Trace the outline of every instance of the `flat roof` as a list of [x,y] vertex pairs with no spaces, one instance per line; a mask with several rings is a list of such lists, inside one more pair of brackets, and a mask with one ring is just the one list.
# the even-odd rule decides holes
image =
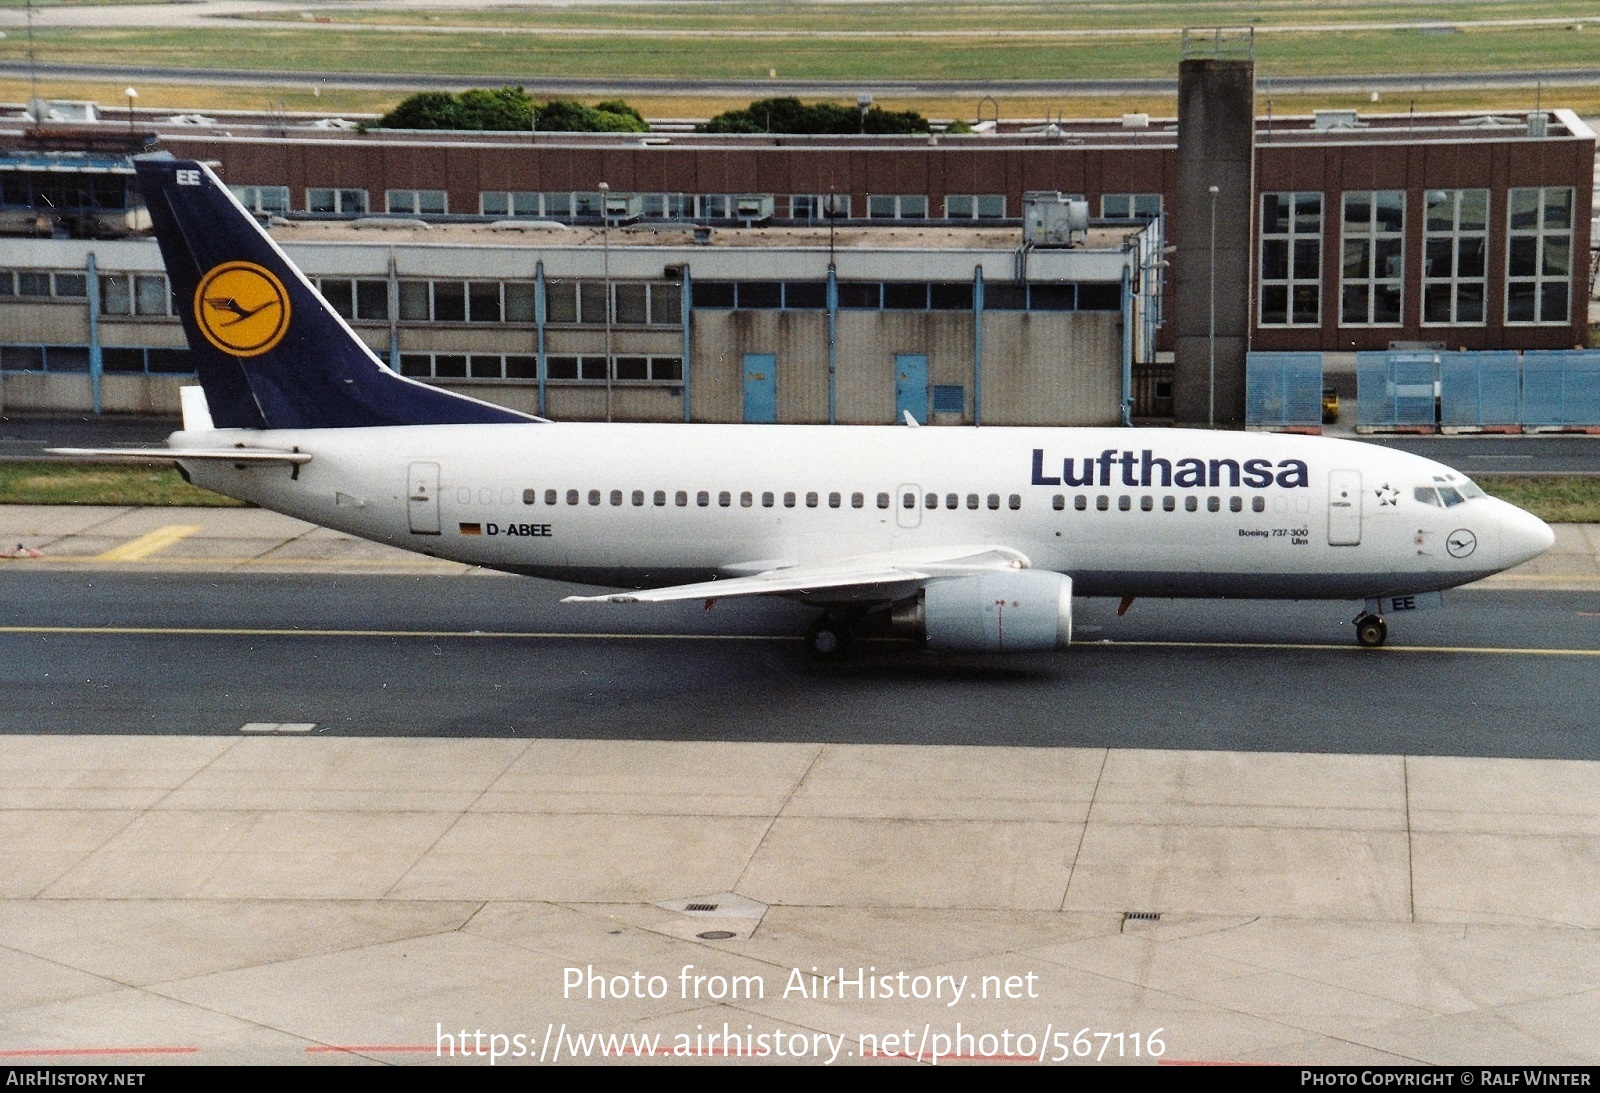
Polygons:
[[[697,244],[695,228],[677,223],[636,223],[603,229],[597,225],[560,226],[548,221],[502,221],[486,223],[422,223],[411,218],[368,217],[355,220],[274,220],[269,233],[282,243],[416,244],[557,247],[683,247],[801,249],[949,249],[1015,251],[1023,242],[1019,221],[1006,226],[964,227],[945,224],[910,225],[903,221],[876,224],[853,221],[830,232],[826,225],[712,227],[706,244]],[[1083,245],[1049,250],[1118,250],[1148,228],[1145,222],[1118,222],[1114,224],[1092,224]]]

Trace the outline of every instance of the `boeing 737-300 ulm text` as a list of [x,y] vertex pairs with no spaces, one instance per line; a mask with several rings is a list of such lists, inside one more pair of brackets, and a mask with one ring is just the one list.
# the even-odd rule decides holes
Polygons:
[[396,375],[376,359],[206,166],[141,157],[136,166],[204,391],[186,393],[185,427],[163,449],[197,485],[354,535],[484,567],[622,589],[567,601],[639,604],[776,594],[819,607],[809,646],[828,654],[859,633],[899,635],[948,652],[1057,649],[1070,640],[1073,595],[1362,600],[1356,635],[1363,646],[1384,642],[1383,612],[1433,602],[1439,592],[1535,558],[1553,543],[1551,530],[1535,517],[1485,494],[1463,475],[1425,458],[1360,443],[1314,437],[1126,428],[950,428],[551,423]]

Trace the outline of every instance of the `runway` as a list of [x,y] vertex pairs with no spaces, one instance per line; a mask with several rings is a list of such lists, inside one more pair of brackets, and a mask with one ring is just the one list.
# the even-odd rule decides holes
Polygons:
[[901,643],[870,644],[842,663],[814,663],[797,642],[812,613],[787,602],[667,606],[562,606],[566,585],[505,577],[11,572],[0,630],[0,702],[29,713],[14,732],[235,734],[244,723],[315,723],[318,734],[1099,747],[1600,759],[1591,701],[1600,664],[1600,610],[1586,592],[1477,591],[1453,593],[1441,609],[1392,619],[1390,646],[1373,652],[1353,646],[1348,604],[1140,600],[1120,619],[1110,601],[1078,600],[1075,647],[1065,652],[1011,657],[930,655]]

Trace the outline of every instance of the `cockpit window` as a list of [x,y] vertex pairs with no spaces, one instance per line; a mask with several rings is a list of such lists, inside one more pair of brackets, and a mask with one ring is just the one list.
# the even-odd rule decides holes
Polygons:
[[1453,486],[1441,485],[1437,489],[1446,508],[1464,503],[1466,499]]
[[1414,497],[1417,502],[1437,507],[1442,506],[1435,488],[1427,486],[1414,487]]
[[1458,487],[1463,496],[1468,499],[1474,499],[1486,496],[1486,492],[1470,480],[1462,478],[1457,484]]

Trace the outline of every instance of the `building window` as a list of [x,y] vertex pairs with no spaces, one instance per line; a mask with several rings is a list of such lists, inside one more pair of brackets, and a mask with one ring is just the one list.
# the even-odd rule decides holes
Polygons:
[[388,282],[381,280],[356,280],[324,277],[318,279],[318,291],[338,315],[348,320],[386,321],[389,317]]
[[247,210],[256,215],[284,214],[290,211],[289,187],[285,186],[252,186],[242,185],[229,187],[234,195]]
[[1484,189],[1465,190],[1429,190],[1425,197],[1422,325],[1482,324],[1485,320],[1488,191]]
[[1103,194],[1101,200],[1101,217],[1109,219],[1156,219],[1162,214],[1162,195],[1158,193],[1138,193],[1136,194]]
[[446,191],[439,190],[387,190],[386,195],[386,210],[390,213],[399,213],[415,215],[443,215],[448,211]]
[[307,189],[307,211],[314,213],[345,215],[364,214],[368,212],[368,195],[364,189],[314,188]]
[[1343,195],[1342,244],[1341,323],[1348,326],[1393,326],[1402,323],[1403,243],[1405,196],[1404,191],[1350,191]]
[[[682,319],[682,285],[670,282],[612,282],[611,287],[611,321],[619,325],[679,325]],[[606,320],[606,282],[547,281],[545,286],[546,298],[546,320],[552,324],[604,324]],[[507,284],[509,309],[511,286]]]
[[1544,323],[1563,324],[1568,323],[1572,260],[1573,190],[1569,188],[1512,188],[1509,195],[1506,323]]
[[[484,215],[505,216],[536,217],[544,215],[542,194],[537,192],[482,191],[480,195],[480,210]],[[570,200],[566,203],[570,209]]]
[[1000,219],[1005,217],[1005,194],[982,194],[980,195],[947,195],[945,205],[945,217],[949,219]]
[[1322,225],[1322,194],[1310,192],[1262,194],[1260,298],[1259,322],[1265,326],[1314,326],[1320,324],[1320,288]]
[[849,194],[789,195],[789,217],[798,220],[818,220],[844,218],[850,217],[851,199]]
[[868,218],[873,219],[926,219],[928,214],[928,201],[926,195],[895,195],[876,194],[868,196]]

